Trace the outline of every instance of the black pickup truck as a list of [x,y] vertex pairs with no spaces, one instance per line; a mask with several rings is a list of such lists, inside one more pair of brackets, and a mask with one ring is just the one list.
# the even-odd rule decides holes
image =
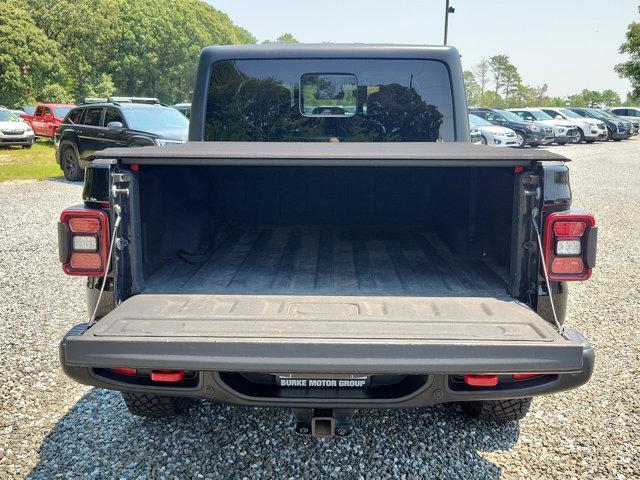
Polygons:
[[594,267],[597,232],[593,215],[572,208],[567,159],[546,151],[499,149],[471,145],[459,53],[452,47],[334,45],[207,47],[201,55],[192,107],[189,141],[183,145],[104,150],[87,167],[82,204],[63,211],[59,225],[59,256],[66,274],[87,276],[89,318],[68,331],[60,344],[60,359],[66,375],[81,383],[121,391],[129,410],[139,415],[166,416],[184,412],[190,400],[197,397],[233,404],[292,408],[298,434],[318,436],[349,436],[356,408],[411,408],[458,401],[472,417],[511,421],[525,416],[532,397],[578,387],[590,379],[595,355],[586,338],[564,325],[568,282],[588,280]]

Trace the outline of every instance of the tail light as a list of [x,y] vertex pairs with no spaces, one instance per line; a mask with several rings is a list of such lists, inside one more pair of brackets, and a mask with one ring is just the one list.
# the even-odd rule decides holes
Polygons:
[[544,242],[546,266],[549,281],[581,281],[589,279],[595,264],[597,236],[597,230],[593,215],[579,211],[565,211],[550,214],[546,219],[545,228],[545,242]]
[[79,207],[64,210],[61,215],[58,230],[59,256],[62,263],[64,272],[69,275],[84,276],[101,276],[105,274],[109,244],[108,220],[104,211]]

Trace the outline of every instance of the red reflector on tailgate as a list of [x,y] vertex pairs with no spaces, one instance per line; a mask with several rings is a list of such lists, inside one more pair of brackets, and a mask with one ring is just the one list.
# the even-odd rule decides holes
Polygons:
[[513,379],[518,380],[522,380],[537,377],[543,375],[539,373],[521,373],[519,374],[513,374]]
[[119,373],[129,375],[136,375],[137,373],[137,369],[133,368],[112,368],[109,370]]
[[467,385],[471,386],[475,386],[490,387],[498,385],[498,375],[464,375],[464,381]]
[[151,380],[158,382],[178,382],[183,379],[185,375],[184,371],[157,370],[156,370],[151,371]]

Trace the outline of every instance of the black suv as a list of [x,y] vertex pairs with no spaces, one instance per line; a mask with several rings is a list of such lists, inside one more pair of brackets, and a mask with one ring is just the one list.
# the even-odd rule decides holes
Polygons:
[[57,129],[54,136],[54,142],[57,162],[60,166],[67,180],[75,181],[83,179],[83,171],[87,163],[87,158],[96,152],[111,147],[131,147],[156,145],[163,146],[170,143],[184,143],[188,136],[188,120],[176,109],[163,105],[156,99],[124,97],[112,97],[108,99],[92,99],[71,110]]
[[533,122],[525,121],[513,112],[499,109],[483,108],[470,108],[468,112],[487,120],[493,124],[509,128],[516,132],[517,148],[523,148],[527,145],[535,147],[552,143],[555,139],[553,129],[546,125]]

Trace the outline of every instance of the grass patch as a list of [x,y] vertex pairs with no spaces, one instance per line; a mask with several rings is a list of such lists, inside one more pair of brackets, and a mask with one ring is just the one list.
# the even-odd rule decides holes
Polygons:
[[6,147],[0,148],[0,183],[11,180],[32,179],[36,179],[40,180],[46,178],[62,176],[62,172],[55,160],[55,155],[52,141],[39,140],[29,149],[23,149],[20,147]]

